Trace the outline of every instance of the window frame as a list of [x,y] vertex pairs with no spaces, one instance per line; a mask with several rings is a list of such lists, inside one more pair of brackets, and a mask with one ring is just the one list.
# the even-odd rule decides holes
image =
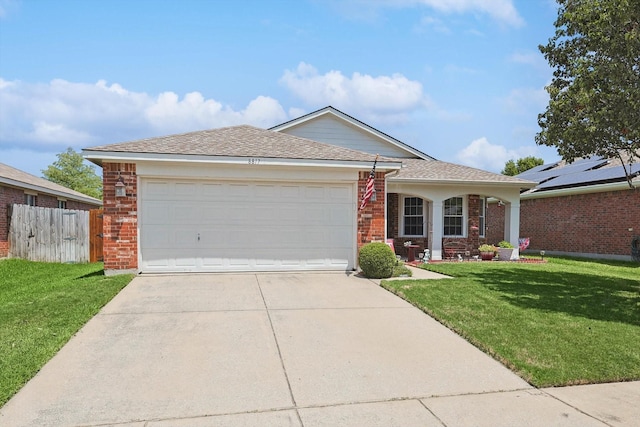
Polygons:
[[486,237],[486,231],[487,209],[487,198],[483,196],[479,197],[480,202],[479,215],[479,237],[484,238]]
[[24,193],[25,197],[25,203],[23,204],[30,206],[37,206],[37,194],[31,193]]
[[[426,214],[426,204],[424,199],[420,197],[414,196],[404,195],[400,195],[402,202],[399,208],[399,216],[400,222],[399,233],[400,237],[410,237],[421,238],[426,236],[427,229]],[[418,217],[422,216],[422,234],[405,234],[405,217]],[[405,215],[405,208],[407,199],[416,199],[422,201],[422,215]]]
[[[442,209],[443,227],[442,231],[443,237],[458,238],[462,238],[467,237],[467,231],[465,226],[468,213],[467,212],[467,198],[464,196],[453,196],[443,201]],[[446,234],[446,218],[449,217],[461,218],[461,234]],[[461,199],[461,203],[462,215],[446,215],[446,209],[447,201],[452,199]]]
[[60,209],[67,209],[67,200],[65,199],[58,199],[57,202],[57,207]]

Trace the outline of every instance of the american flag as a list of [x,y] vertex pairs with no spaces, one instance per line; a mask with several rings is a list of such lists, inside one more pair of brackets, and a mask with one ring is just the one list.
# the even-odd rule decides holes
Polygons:
[[375,169],[378,158],[377,154],[372,169],[367,180],[365,190],[360,207],[360,210],[364,209],[369,201],[373,195],[375,191]]

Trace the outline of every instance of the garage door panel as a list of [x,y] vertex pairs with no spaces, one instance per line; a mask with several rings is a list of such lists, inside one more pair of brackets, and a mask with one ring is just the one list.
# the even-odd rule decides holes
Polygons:
[[353,269],[355,249],[355,205],[354,190],[352,184],[298,184],[200,181],[196,180],[171,180],[143,178],[141,188],[141,254],[143,271],[253,271]]

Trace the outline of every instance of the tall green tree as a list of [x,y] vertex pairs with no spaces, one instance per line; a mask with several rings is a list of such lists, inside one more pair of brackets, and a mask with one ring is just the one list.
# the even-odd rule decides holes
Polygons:
[[44,170],[42,170],[43,176],[48,180],[92,197],[102,199],[102,179],[96,174],[94,166],[85,164],[81,154],[75,152],[71,147],[64,152],[57,154],[58,160]]
[[[545,88],[551,97],[545,112],[537,116],[541,130],[536,136],[536,142],[541,145],[555,146],[563,159],[570,162],[577,158],[597,155],[609,158],[616,157],[629,164],[640,160],[640,0],[558,0],[559,6],[555,34],[546,45],[538,47],[554,70],[553,82]],[[632,185],[627,172],[628,182]]]
[[532,156],[526,156],[528,157],[521,158],[516,161],[512,159],[506,162],[504,169],[501,172],[503,175],[514,176],[519,174],[534,167],[544,164],[544,159]]

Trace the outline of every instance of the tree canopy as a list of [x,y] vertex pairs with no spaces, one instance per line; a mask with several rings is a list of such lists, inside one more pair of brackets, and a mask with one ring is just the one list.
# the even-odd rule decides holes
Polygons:
[[536,136],[536,142],[541,145],[555,146],[563,159],[570,162],[577,158],[596,155],[608,158],[615,158],[632,163],[640,160],[640,0],[558,0],[559,6],[555,33],[546,46],[538,46],[551,67],[555,69],[551,84],[545,88],[551,97],[546,111],[537,117],[541,130]]
[[64,152],[57,154],[58,160],[44,170],[42,170],[43,176],[50,181],[95,198],[102,199],[102,180],[95,172],[94,166],[85,164],[81,154],[75,152],[71,147]]
[[504,168],[501,172],[503,175],[514,176],[519,174],[536,166],[544,164],[544,159],[532,156],[526,156],[528,157],[521,158],[516,161],[512,159],[506,162]]

